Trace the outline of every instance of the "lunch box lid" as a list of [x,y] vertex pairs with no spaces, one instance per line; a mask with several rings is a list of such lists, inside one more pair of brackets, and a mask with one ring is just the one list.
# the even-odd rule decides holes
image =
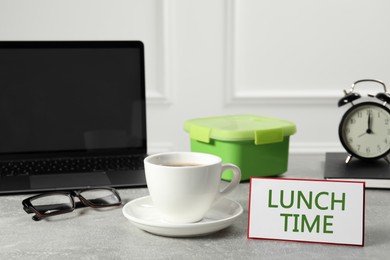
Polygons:
[[223,141],[243,141],[254,140],[255,145],[274,143],[283,141],[284,137],[292,135],[296,132],[296,127],[294,123],[274,118],[254,115],[229,115],[225,116],[198,118],[189,120],[184,123],[184,130],[189,134],[191,139],[207,143],[212,139]]

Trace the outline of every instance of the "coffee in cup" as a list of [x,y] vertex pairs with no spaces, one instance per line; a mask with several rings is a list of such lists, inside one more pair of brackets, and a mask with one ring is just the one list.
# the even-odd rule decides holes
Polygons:
[[[216,200],[231,191],[239,184],[241,177],[240,169],[236,166],[231,164],[222,164],[221,158],[217,156],[203,153],[187,152],[171,152],[167,153],[162,153],[149,156],[144,160],[147,185],[152,200],[154,204],[160,212],[163,220],[172,223],[190,223],[200,221]],[[220,191],[221,175],[226,170],[233,170],[233,176],[232,181],[224,188]]]

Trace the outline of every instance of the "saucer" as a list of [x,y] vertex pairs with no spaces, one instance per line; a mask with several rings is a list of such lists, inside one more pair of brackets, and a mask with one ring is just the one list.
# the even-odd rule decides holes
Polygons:
[[206,235],[223,229],[231,225],[243,212],[243,208],[239,203],[227,198],[222,198],[215,202],[206,214],[204,218],[198,222],[194,223],[177,224],[165,222],[161,219],[161,215],[154,205],[150,196],[139,198],[129,202],[123,207],[122,211],[125,217],[129,219],[134,225],[143,230],[156,235],[175,237],[186,237]]

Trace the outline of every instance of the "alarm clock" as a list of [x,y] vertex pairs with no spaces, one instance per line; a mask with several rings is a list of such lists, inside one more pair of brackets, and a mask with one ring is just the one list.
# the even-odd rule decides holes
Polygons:
[[[349,163],[352,157],[367,161],[375,161],[383,158],[389,163],[388,155],[390,152],[390,109],[386,106],[390,101],[390,96],[387,92],[385,84],[382,81],[373,79],[363,79],[353,83],[349,91],[344,90],[345,96],[339,100],[338,105],[340,107],[350,103],[351,106],[342,117],[338,132],[341,143],[348,153],[345,163]],[[384,92],[380,92],[375,95],[368,94],[368,99],[358,103],[354,101],[362,98],[360,94],[355,91],[356,85],[364,82],[373,82],[382,85]]]

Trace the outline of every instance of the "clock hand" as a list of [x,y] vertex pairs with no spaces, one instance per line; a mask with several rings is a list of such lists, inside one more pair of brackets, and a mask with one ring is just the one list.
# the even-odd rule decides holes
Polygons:
[[363,133],[358,136],[359,138],[365,135],[366,134],[368,133],[366,132]]
[[369,112],[368,117],[368,127],[366,131],[367,134],[372,134],[373,132],[371,128],[372,127],[372,123],[371,112]]

